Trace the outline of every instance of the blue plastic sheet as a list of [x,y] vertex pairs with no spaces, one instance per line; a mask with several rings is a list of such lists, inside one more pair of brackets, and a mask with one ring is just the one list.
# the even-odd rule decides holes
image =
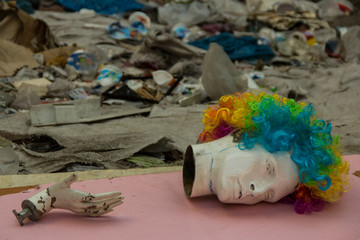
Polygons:
[[193,46],[208,50],[211,42],[215,42],[223,47],[224,51],[227,53],[231,60],[246,60],[252,62],[256,61],[259,59],[266,61],[270,61],[275,55],[271,48],[267,45],[259,45],[257,39],[253,37],[248,36],[244,36],[239,38],[229,33],[223,33],[207,38],[187,43]]
[[78,11],[83,8],[92,9],[96,11],[99,14],[109,15],[118,13],[122,13],[133,10],[137,10],[142,9],[143,5],[133,0],[74,0],[57,0],[57,2],[61,4],[61,5],[74,11]]

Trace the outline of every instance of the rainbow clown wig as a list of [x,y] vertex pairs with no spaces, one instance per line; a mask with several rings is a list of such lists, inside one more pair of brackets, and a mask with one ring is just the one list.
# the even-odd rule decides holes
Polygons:
[[215,140],[235,132],[237,136],[241,135],[241,140],[237,146],[241,149],[252,149],[256,143],[261,144],[268,152],[288,151],[292,159],[298,167],[300,184],[294,193],[283,199],[282,201],[295,203],[295,212],[302,214],[303,213],[322,210],[325,202],[336,202],[343,194],[348,191],[350,186],[347,177],[349,169],[349,163],[342,160],[339,149],[339,136],[331,137],[331,124],[315,117],[315,111],[312,105],[275,95],[268,95],[263,92],[259,93],[254,93],[237,94],[224,96],[220,99],[218,105],[213,106],[204,111],[203,123],[205,127],[199,138],[199,142],[207,142]]

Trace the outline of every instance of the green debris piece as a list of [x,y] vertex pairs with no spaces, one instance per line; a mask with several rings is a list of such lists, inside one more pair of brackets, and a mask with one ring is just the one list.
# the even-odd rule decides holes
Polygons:
[[271,90],[273,93],[277,91],[278,87],[277,86],[272,89]]
[[143,168],[158,167],[167,166],[167,164],[162,160],[158,158],[144,155],[137,155],[127,159],[127,161],[135,164]]
[[11,142],[8,140],[0,136],[0,147],[11,147]]

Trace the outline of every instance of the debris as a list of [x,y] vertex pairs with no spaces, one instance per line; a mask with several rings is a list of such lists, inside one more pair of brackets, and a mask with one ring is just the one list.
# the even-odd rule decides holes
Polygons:
[[345,15],[348,15],[353,12],[354,8],[353,4],[349,1],[345,0],[323,0],[317,3],[317,4],[319,8],[319,16],[324,19],[328,21],[332,20],[337,17]]
[[50,97],[60,97],[65,98],[63,97],[68,97],[68,92],[73,89],[75,89],[75,85],[71,82],[66,80],[60,79],[58,79],[48,86],[48,91],[47,96]]
[[67,64],[75,69],[76,71],[84,76],[89,76],[90,78],[95,75],[95,73],[97,69],[97,64],[95,59],[93,55],[83,50],[76,50],[75,52],[71,54],[69,58],[67,60]]
[[11,76],[15,74],[17,70],[25,66],[32,68],[38,67],[39,65],[37,61],[32,57],[32,52],[21,46],[6,40],[0,40],[0,76]]
[[21,80],[16,81],[12,84],[18,89],[19,89],[19,92],[21,92],[21,89],[27,87],[37,94],[40,98],[46,96],[48,92],[48,86],[51,85],[51,82],[45,78],[35,78],[37,79]]
[[265,45],[259,45],[257,39],[249,36],[245,36],[238,38],[233,35],[229,33],[222,33],[212,37],[199,40],[193,42],[189,42],[190,45],[198,47],[204,49],[209,49],[211,43],[215,42],[224,48],[224,50],[229,56],[231,60],[241,60],[256,61],[259,59],[266,61],[270,61],[275,55],[269,46]]
[[101,86],[110,86],[114,84],[119,82],[122,76],[122,71],[117,67],[113,65],[106,65],[101,68],[100,67],[98,78],[97,76],[97,80]]
[[43,55],[46,67],[47,66],[51,66],[53,65],[60,66],[63,68],[64,68],[67,62],[70,55],[76,51],[82,49],[79,47],[74,46],[70,46],[68,47],[62,47],[56,48],[49,50],[44,51],[39,53],[39,54]]
[[22,147],[29,150],[40,153],[53,152],[60,150],[64,148],[58,144],[55,140],[47,136],[39,136],[35,135],[29,137],[16,140],[14,140],[14,143],[18,144]]
[[85,89],[81,87],[82,88],[77,88],[73,90],[67,92],[67,93],[71,99],[75,100],[84,99],[85,99],[89,97],[89,95]]
[[174,3],[166,4],[158,8],[158,20],[160,23],[164,23],[170,26],[172,26],[179,22],[189,26],[201,23],[205,21],[209,18],[211,13],[207,6],[199,1],[194,1],[189,4],[184,4]]
[[[15,6],[15,2],[11,1],[12,2],[0,1],[0,12],[2,16],[0,23],[0,40],[7,40],[20,45],[29,49],[35,53],[49,49],[54,48],[58,46],[58,42],[50,31],[48,25],[44,21],[34,18]],[[20,50],[16,52],[18,55],[25,50]],[[4,45],[3,41],[0,45]]]
[[10,106],[15,109],[30,109],[31,106],[41,104],[41,100],[38,94],[34,91],[32,87],[28,85],[25,85],[24,87],[20,89],[18,94],[16,98],[12,103]]
[[[45,0],[31,5],[36,11],[31,16],[16,7],[14,2],[0,2],[0,11],[3,16],[0,21],[0,134],[10,141],[19,157],[19,173],[31,173],[99,169],[139,167],[139,163],[126,161],[132,156],[144,155],[162,159],[169,152],[179,152],[176,158],[180,159],[187,145],[194,143],[202,126],[198,121],[209,102],[226,94],[249,92],[260,88],[270,94],[274,93],[289,98],[313,103],[321,114],[334,121],[334,128],[340,136],[346,153],[356,152],[359,144],[358,115],[356,111],[359,68],[358,34],[359,4],[352,0],[301,1],[295,0],[211,0],[141,1],[140,5],[133,1],[120,1],[107,0],[97,3],[85,0],[71,2],[67,0],[51,1]],[[46,149],[46,141],[52,146],[62,146],[55,151],[42,152],[37,149],[27,148],[27,143],[35,146],[36,141]],[[62,12],[52,12],[40,10],[53,6]],[[321,111],[330,104],[332,110]],[[18,5],[31,6],[18,0]],[[155,151],[146,152],[150,148]]]
[[133,163],[143,168],[158,167],[166,166],[166,165],[163,160],[159,159],[159,158],[143,155],[136,155],[125,160],[132,163]]
[[349,61],[352,59],[356,59],[360,60],[360,51],[358,43],[359,43],[360,39],[360,26],[351,26],[353,27],[349,27],[347,31],[343,36],[341,39],[343,43],[346,54],[345,58],[348,62]]
[[173,65],[181,59],[189,59],[202,58],[206,52],[204,50],[188,45],[161,30],[154,29],[149,32],[140,46],[133,54],[130,59],[130,62],[136,66],[138,66],[144,63],[148,63],[152,64],[158,68],[154,70],[167,69]]
[[128,11],[142,9],[143,5],[133,0],[103,0],[99,2],[95,1],[81,0],[76,1],[68,0],[57,0],[60,4],[74,11],[78,11],[85,8],[86,9],[91,9],[95,10],[98,14],[110,14],[108,15],[119,13],[123,13]]
[[18,157],[12,147],[1,147],[0,150],[0,175],[8,175],[17,174],[19,169],[19,161]]
[[227,55],[224,51],[219,45],[215,43],[211,43],[210,48],[207,54],[204,59],[203,68],[203,74],[201,77],[204,88],[210,98],[215,100],[219,98],[224,95],[246,90],[248,88],[247,77],[243,74],[237,70]]
[[118,112],[111,111],[107,111],[101,108],[99,99],[84,99],[81,100],[42,105],[35,106],[30,109],[31,122],[33,126],[42,126],[57,125],[79,123],[86,123],[128,116],[146,113],[150,112],[150,108],[139,109],[134,107],[133,108],[127,107]]
[[114,22],[107,27],[107,32],[108,36],[114,39],[119,40],[132,40],[141,42],[148,32],[148,30],[144,25],[142,22],[135,22],[130,26],[128,27],[122,26],[120,22]]
[[[168,72],[163,70],[160,70],[152,72],[152,75],[155,82],[159,88],[162,93],[168,95],[169,90],[172,88],[171,92],[180,94],[186,90],[184,86],[181,82],[175,83],[177,82],[175,78]],[[174,84],[174,88],[173,86]]]

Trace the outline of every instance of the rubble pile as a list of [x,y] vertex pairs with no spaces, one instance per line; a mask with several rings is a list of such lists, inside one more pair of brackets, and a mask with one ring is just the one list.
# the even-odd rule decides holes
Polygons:
[[0,174],[19,174],[162,166],[182,164],[182,155],[188,145],[196,143],[198,136],[202,129],[202,112],[221,96],[238,92],[262,91],[271,92],[293,99],[314,103],[320,117],[332,120],[334,132],[340,136],[344,154],[358,153],[360,142],[360,83],[360,15],[357,3],[346,0],[297,1],[293,0],[226,0],[120,1],[108,0],[99,2],[87,0],[76,1],[58,0],[22,1],[0,1],[0,140]]

